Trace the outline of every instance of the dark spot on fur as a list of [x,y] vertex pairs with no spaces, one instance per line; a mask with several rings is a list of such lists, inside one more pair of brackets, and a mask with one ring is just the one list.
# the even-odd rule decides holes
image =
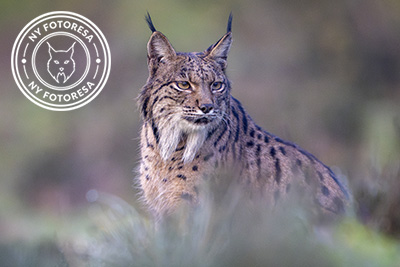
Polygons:
[[147,147],[153,149],[154,149],[154,146],[152,144],[148,143],[147,142]]
[[324,196],[329,196],[330,192],[328,188],[326,186],[322,186],[322,188],[321,189]]
[[146,180],[150,180],[150,176],[148,175],[145,176]]
[[257,135],[258,140],[261,140],[262,139],[262,135],[260,134]]
[[253,129],[251,129],[249,134],[253,139],[255,135],[255,130]]
[[161,181],[165,183],[166,181],[167,183],[167,178],[165,178]]
[[297,158],[296,163],[300,168],[302,165],[302,161],[299,159],[298,160]]
[[178,178],[183,179],[181,180],[185,180],[188,178],[186,176],[182,174],[178,174],[177,177]]
[[255,155],[257,159],[257,161],[256,159],[257,165],[260,171],[261,165],[261,160],[260,156],[261,152],[261,145],[259,144],[258,143],[256,149],[256,153]]
[[198,171],[198,166],[196,165],[195,164],[192,168],[193,171]]
[[270,154],[272,158],[275,158],[276,154],[276,151],[274,147],[271,147],[270,152]]
[[254,142],[252,141],[248,141],[246,144],[247,147],[253,147],[254,146]]
[[184,144],[182,147],[176,149],[175,151],[180,151],[184,149],[185,148]]
[[280,146],[279,149],[283,155],[286,155],[286,151],[284,147]]
[[264,141],[265,143],[269,143],[269,138],[266,134],[264,137]]
[[182,166],[178,166],[177,169],[180,170],[184,167]]

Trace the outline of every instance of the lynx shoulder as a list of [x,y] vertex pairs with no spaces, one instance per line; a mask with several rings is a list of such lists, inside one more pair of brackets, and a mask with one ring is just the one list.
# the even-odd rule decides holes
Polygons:
[[141,133],[141,145],[140,184],[145,202],[151,211],[158,215],[162,215],[171,212],[183,201],[197,202],[199,193],[196,187],[204,177],[213,174],[216,166],[234,166],[239,174],[241,182],[256,191],[262,191],[268,201],[273,203],[291,193],[291,187],[299,185],[312,193],[314,199],[324,213],[342,213],[348,202],[347,190],[330,169],[311,154],[292,143],[283,140],[265,131],[254,122],[237,99],[230,95],[231,85],[226,75],[227,59],[232,40],[231,25],[233,16],[229,17],[227,32],[222,38],[203,52],[182,53],[176,52],[166,37],[154,27],[149,14],[146,18],[150,28],[153,32],[147,46],[149,77],[139,96],[139,104],[143,122]]

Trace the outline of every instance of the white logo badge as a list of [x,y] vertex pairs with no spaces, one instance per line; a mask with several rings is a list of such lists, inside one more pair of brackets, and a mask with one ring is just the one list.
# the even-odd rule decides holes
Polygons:
[[11,62],[13,75],[18,86],[24,95],[34,103],[49,110],[64,111],[76,109],[90,102],[101,92],[109,76],[111,63],[110,50],[105,37],[96,25],[86,18],[76,13],[61,11],[47,13],[36,18],[26,25],[18,36],[13,46]]

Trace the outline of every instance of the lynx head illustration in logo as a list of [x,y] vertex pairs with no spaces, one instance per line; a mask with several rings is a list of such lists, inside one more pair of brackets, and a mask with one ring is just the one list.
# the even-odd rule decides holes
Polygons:
[[47,63],[47,69],[50,74],[57,83],[65,83],[71,76],[75,70],[75,62],[73,58],[75,41],[68,50],[56,50],[47,42],[49,49],[49,53],[50,57]]

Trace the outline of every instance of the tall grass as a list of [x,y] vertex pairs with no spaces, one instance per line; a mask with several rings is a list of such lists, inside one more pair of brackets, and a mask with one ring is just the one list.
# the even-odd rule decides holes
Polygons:
[[116,196],[94,191],[88,192],[88,199],[92,202],[89,212],[92,222],[92,234],[88,236],[85,245],[78,250],[71,248],[68,259],[78,266],[393,266],[400,261],[399,248],[396,243],[366,229],[350,215],[335,220],[331,223],[319,223],[310,214],[307,202],[299,202],[292,198],[273,207],[259,201],[248,201],[248,195],[236,186],[227,187],[212,183],[201,189],[205,196],[196,208],[185,206],[164,221],[156,221]]

